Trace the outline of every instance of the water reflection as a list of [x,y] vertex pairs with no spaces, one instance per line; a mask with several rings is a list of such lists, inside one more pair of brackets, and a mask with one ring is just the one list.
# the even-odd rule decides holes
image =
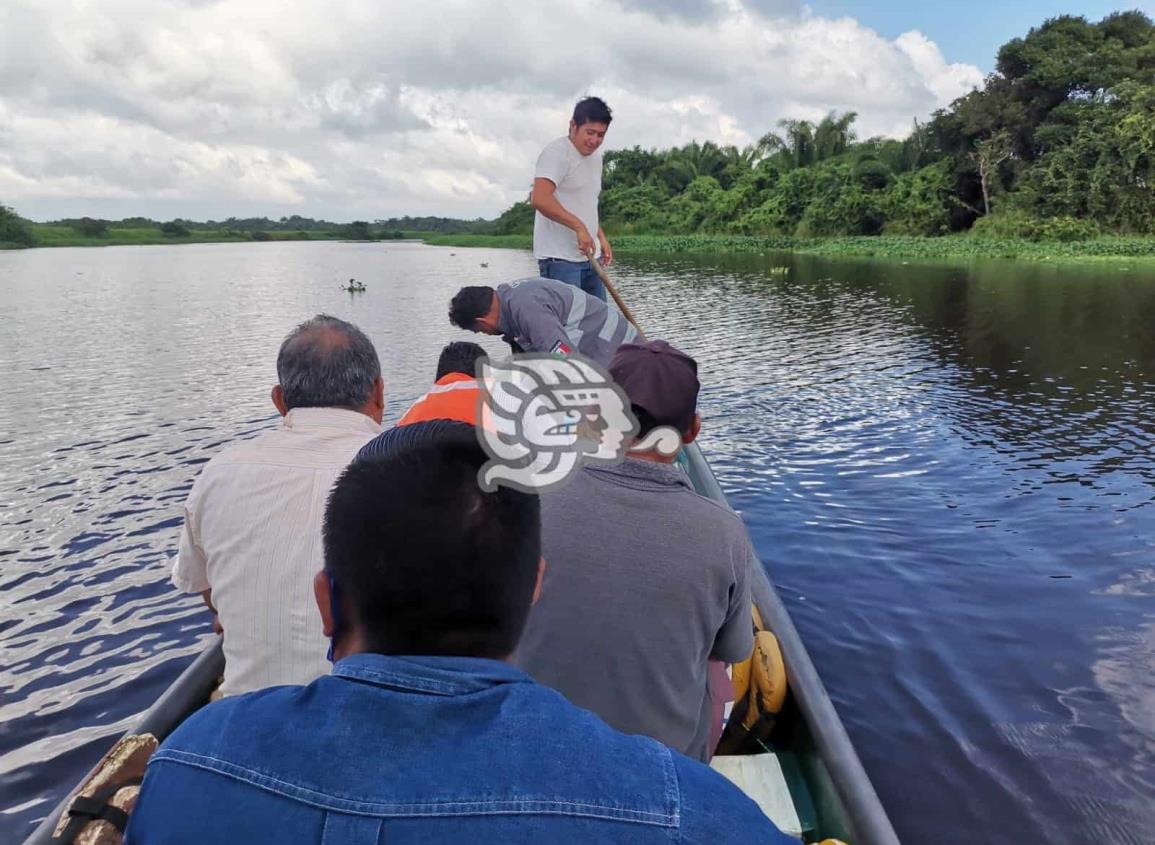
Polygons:
[[[1144,274],[989,262],[958,267],[774,256],[634,258],[615,272],[648,333],[672,339],[701,361],[705,449],[756,540],[904,841],[1002,841],[1012,835],[1054,842],[1145,841],[1155,824],[1150,798],[1155,777],[1152,607],[1155,455],[1150,411],[1155,379],[1155,281]],[[301,244],[42,251],[0,254],[6,308],[0,363],[6,398],[0,410],[0,789],[5,797],[0,837],[13,840],[98,757],[106,743],[173,678],[208,633],[199,604],[166,586],[182,501],[199,467],[226,442],[255,435],[275,422],[267,397],[277,343],[292,324],[322,310],[361,324],[379,347],[393,419],[428,386],[439,346],[456,336],[443,315],[459,284],[499,281],[533,272],[526,253],[435,249],[414,245]],[[351,275],[368,287],[353,297],[339,289]]]
[[[1150,622],[1150,597],[1116,588],[1119,576],[1152,554],[1155,445],[1150,413],[1155,355],[1147,322],[1155,305],[1155,279],[1135,274],[990,263],[961,268],[772,255],[764,259],[658,259],[636,263],[638,311],[701,357],[707,385],[706,449],[766,558],[903,839],[943,838],[944,832],[976,831],[979,841],[1001,841],[1009,830],[1055,842],[1143,841],[1155,824],[1150,798],[1155,759],[1151,744],[1149,682],[1138,670],[1112,685],[1102,677],[1103,664],[1150,668],[1153,643],[1134,634]],[[790,266],[786,275],[765,273],[766,264]],[[671,285],[694,295],[670,296]]]

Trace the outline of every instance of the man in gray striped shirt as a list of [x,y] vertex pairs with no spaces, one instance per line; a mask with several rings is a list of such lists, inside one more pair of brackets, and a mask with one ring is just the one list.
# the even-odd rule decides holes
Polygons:
[[501,336],[517,351],[558,355],[563,357],[576,353],[607,367],[619,344],[630,342],[637,338],[637,331],[615,308],[573,286],[547,278],[527,278],[500,285],[496,289],[486,286],[463,287],[451,301],[449,315],[451,324],[467,330]]

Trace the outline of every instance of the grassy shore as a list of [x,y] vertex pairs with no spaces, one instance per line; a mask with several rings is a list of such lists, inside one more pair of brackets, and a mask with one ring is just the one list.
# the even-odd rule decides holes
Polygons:
[[254,234],[222,229],[191,229],[187,235],[174,236],[165,234],[158,228],[109,228],[104,236],[86,237],[69,226],[33,223],[31,227],[36,247],[142,245],[262,241],[267,240],[322,240],[339,239],[339,234],[323,231],[306,232],[290,231],[280,231]]
[[[963,235],[936,237],[839,237],[808,239],[788,237],[761,237],[722,235],[625,235],[610,239],[616,253],[755,253],[786,251],[834,257],[878,257],[898,259],[950,259],[1001,258],[1034,261],[1086,261],[1155,264],[1155,236],[1102,237],[1073,242],[1040,242],[1017,239],[994,239]],[[530,249],[532,239],[526,235],[487,236],[483,235],[438,235],[421,237],[427,244],[449,246]]]

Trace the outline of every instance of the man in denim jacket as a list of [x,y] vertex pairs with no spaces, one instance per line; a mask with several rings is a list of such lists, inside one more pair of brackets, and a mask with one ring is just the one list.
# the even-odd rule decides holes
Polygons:
[[153,756],[127,834],[128,843],[316,843],[326,845],[489,842],[512,843],[790,843],[750,800],[720,775],[648,738],[622,735],[509,664],[541,580],[539,507],[536,497],[505,488],[484,494],[475,480],[486,456],[468,425],[436,420],[386,432],[371,458],[358,459],[342,475],[331,494],[324,522],[325,569],[315,580],[317,600],[336,663],[331,674],[306,686],[276,687],[209,705],[189,718]]

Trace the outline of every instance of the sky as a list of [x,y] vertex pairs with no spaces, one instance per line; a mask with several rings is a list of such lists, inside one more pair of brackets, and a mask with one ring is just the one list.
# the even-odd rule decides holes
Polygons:
[[1112,2],[1089,0],[1058,2],[1051,0],[1006,0],[1002,2],[987,0],[935,0],[931,2],[913,2],[909,0],[816,0],[808,4],[814,13],[829,17],[850,16],[887,38],[892,39],[911,29],[920,31],[932,39],[952,62],[963,62],[975,65],[986,73],[992,71],[998,47],[1015,37],[1021,37],[1048,18],[1063,14],[1081,15],[1094,22],[1116,11],[1138,9],[1155,17],[1155,0],[1116,0]]
[[[574,100],[588,93],[604,97],[616,113],[606,147],[672,147],[695,139],[744,146],[786,118],[819,119],[829,111],[856,110],[858,136],[902,137],[913,123],[982,83],[1000,45],[1053,15],[1071,13],[1097,20],[1117,7],[1094,0],[985,0],[925,2],[818,0],[439,0],[421,3],[386,0],[0,0],[0,202],[35,220],[82,216],[213,219],[297,214],[341,221],[405,215],[494,216],[527,193],[538,151],[564,132]],[[1128,6],[1155,13],[1155,0],[1141,0]]]

